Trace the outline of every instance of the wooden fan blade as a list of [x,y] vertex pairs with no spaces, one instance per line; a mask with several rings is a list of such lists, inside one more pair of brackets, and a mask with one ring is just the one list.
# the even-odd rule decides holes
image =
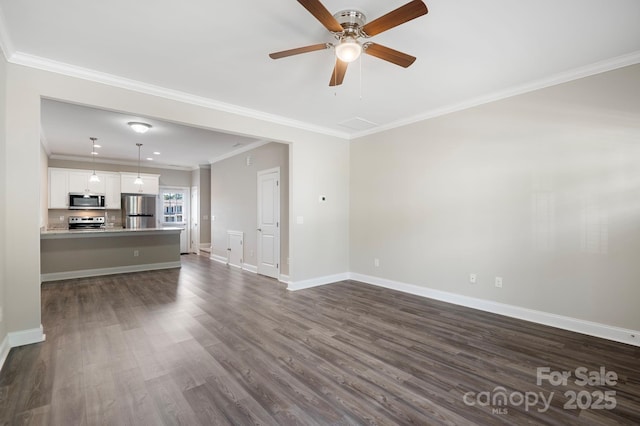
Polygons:
[[361,28],[367,36],[373,36],[428,13],[428,10],[425,4],[420,0],[414,0],[376,19],[365,25]]
[[332,32],[342,32],[343,28],[340,24],[319,0],[297,0],[303,6],[327,29]]
[[326,43],[320,43],[322,44],[317,44],[298,48],[277,52],[269,54],[272,59],[278,59],[299,54],[322,50],[326,49],[330,47],[330,45]]
[[367,43],[364,50],[364,53],[384,60],[403,67],[406,68],[410,66],[417,58],[393,49],[374,43]]
[[336,58],[336,63],[330,81],[329,86],[336,86],[342,84],[345,76],[348,64],[347,62],[344,62]]

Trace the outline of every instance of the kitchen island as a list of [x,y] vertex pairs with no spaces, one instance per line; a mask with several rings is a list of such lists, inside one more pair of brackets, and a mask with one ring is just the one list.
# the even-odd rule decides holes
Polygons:
[[123,229],[118,227],[90,230],[53,230],[41,231],[41,282],[48,281],[160,269],[180,268],[180,228]]

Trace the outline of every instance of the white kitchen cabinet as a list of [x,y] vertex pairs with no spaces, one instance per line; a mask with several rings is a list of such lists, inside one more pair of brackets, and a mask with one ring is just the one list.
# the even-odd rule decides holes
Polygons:
[[96,175],[100,178],[100,182],[90,182],[89,180],[94,171],[90,170],[74,169],[53,168],[49,168],[49,200],[48,207],[51,209],[68,209],[69,193],[72,192],[84,193],[87,188],[92,194],[105,194],[105,203],[107,209],[121,209],[121,193],[120,188],[121,180],[120,173],[116,172],[110,172],[96,171]]
[[159,192],[159,175],[147,174],[139,174],[144,184],[140,185],[135,184],[135,181],[138,176],[137,174],[122,173],[120,174],[121,180],[121,186],[120,184],[121,193],[131,193],[150,194],[157,195]]
[[49,192],[48,207],[51,209],[64,209],[68,208],[69,178],[69,174],[67,169],[63,169],[49,168],[48,178],[49,188]]
[[103,172],[100,176],[101,178],[104,177],[106,187],[105,196],[105,204],[106,209],[121,209],[121,179],[119,173],[107,173]]
[[88,189],[91,194],[105,194],[106,188],[105,178],[101,174],[101,172],[96,172],[101,181],[97,182],[90,182],[90,178],[93,173],[91,170],[69,170],[69,192],[73,192],[80,193],[84,192]]

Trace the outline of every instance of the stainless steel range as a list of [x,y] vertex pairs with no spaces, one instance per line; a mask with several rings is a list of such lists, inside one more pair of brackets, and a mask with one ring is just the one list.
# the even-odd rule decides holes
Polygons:
[[105,227],[105,216],[92,217],[70,216],[68,219],[68,226],[69,230],[88,230],[101,229]]

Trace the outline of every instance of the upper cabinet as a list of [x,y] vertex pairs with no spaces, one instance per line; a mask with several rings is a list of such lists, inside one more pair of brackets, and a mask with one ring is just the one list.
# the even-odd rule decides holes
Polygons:
[[69,189],[69,171],[66,169],[49,168],[48,172],[49,196],[49,200],[48,207],[51,209],[64,209],[68,208],[69,196],[68,197]]
[[105,196],[105,201],[106,209],[121,209],[121,198],[120,177],[120,173],[109,173],[103,172],[106,187]]
[[90,178],[94,171],[80,170],[69,170],[69,192],[74,192],[79,193],[84,192],[88,189],[91,194],[106,194],[106,188],[105,179],[102,172],[96,174],[100,178],[99,182],[91,182]]
[[159,175],[145,174],[140,175],[143,181],[143,185],[134,184],[137,174],[112,172],[96,171],[96,175],[100,178],[100,182],[89,182],[93,171],[89,170],[54,168],[49,168],[48,172],[49,194],[48,208],[53,209],[68,209],[69,193],[74,192],[83,193],[88,189],[91,194],[105,194],[105,209],[121,209],[121,193],[132,193],[159,194]]
[[131,193],[150,194],[157,195],[159,192],[159,179],[160,175],[148,174],[139,174],[144,184],[140,185],[135,183],[138,175],[134,173],[120,173],[121,181],[120,185],[121,193]]

